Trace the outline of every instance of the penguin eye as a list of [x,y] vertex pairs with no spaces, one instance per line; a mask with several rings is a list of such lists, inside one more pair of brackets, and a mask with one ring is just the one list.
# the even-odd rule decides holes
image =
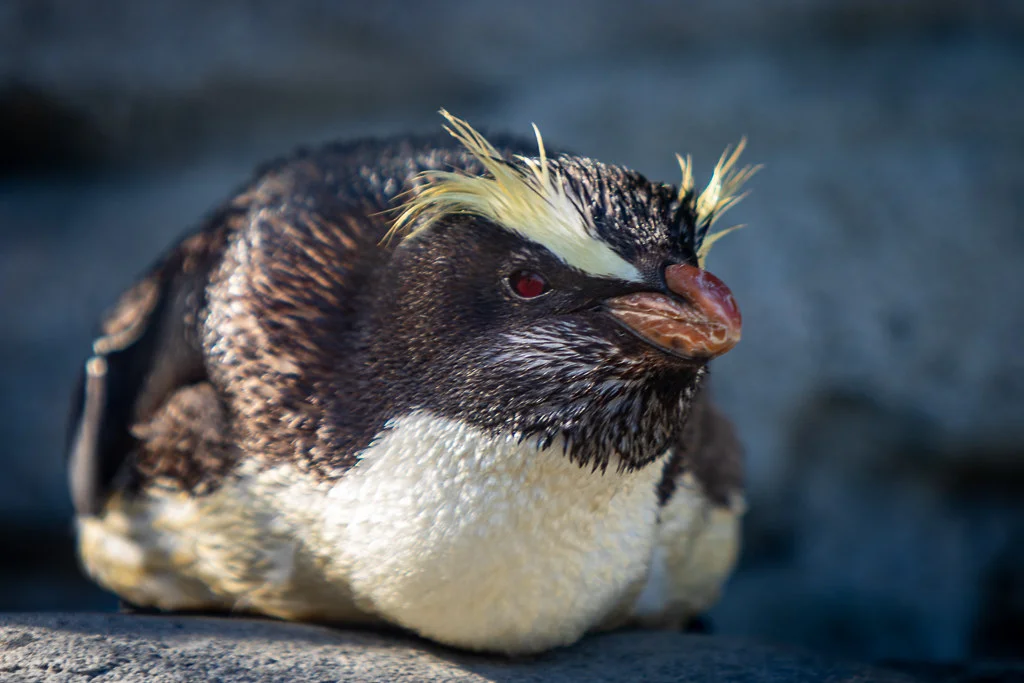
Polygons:
[[544,277],[535,272],[526,270],[521,270],[514,273],[508,277],[508,283],[513,292],[518,296],[525,299],[531,299],[540,296],[549,290],[548,284]]

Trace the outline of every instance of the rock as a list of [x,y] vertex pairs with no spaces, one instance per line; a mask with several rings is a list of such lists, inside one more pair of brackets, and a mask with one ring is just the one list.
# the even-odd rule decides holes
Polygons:
[[663,632],[631,632],[593,636],[570,648],[516,661],[451,651],[407,636],[390,633],[345,630],[258,620],[78,614],[0,614],[0,680],[12,683],[78,683],[99,677],[106,682],[218,681],[222,683],[290,680],[296,682],[357,681],[361,682],[438,681],[522,683],[548,681],[599,683],[603,681],[629,681],[634,683],[727,681],[737,683],[794,683],[827,681],[911,683],[912,679],[904,675],[750,642]]

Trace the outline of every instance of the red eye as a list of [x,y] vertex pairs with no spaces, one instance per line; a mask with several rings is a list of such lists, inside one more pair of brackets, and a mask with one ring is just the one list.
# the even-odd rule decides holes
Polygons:
[[513,291],[519,296],[527,299],[537,297],[544,293],[548,290],[548,285],[545,279],[540,275],[534,272],[525,270],[513,273],[509,278],[509,283]]

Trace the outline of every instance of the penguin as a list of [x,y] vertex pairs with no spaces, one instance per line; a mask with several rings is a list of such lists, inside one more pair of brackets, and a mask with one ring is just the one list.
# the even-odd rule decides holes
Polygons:
[[633,170],[562,152],[549,154],[535,126],[535,142],[511,136],[486,137],[443,109],[446,133],[328,144],[273,161],[162,256],[103,317],[73,401],[68,437],[68,471],[80,561],[90,578],[140,609],[254,614],[307,622],[392,625],[454,648],[522,656],[573,643],[588,632],[627,626],[679,629],[713,605],[736,562],[744,507],[742,451],[731,423],[712,403],[706,384],[709,362],[740,341],[742,318],[728,286],[704,268],[709,247],[728,230],[711,230],[756,168],[736,166],[743,144],[723,154],[706,189],[697,191],[689,158],[678,157],[683,177],[678,185],[652,182]]

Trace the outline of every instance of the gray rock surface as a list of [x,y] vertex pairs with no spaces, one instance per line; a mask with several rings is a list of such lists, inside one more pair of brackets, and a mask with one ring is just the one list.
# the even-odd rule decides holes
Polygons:
[[88,681],[143,683],[214,681],[225,683],[289,680],[297,683],[421,681],[427,683],[444,681],[522,683],[554,681],[589,683],[624,680],[633,683],[797,683],[846,682],[911,683],[909,677],[860,665],[833,661],[819,656],[742,641],[659,632],[637,632],[594,636],[570,648],[518,661],[459,653],[401,635],[339,630],[278,622],[235,619],[179,618],[75,614],[27,615],[0,615],[0,680],[4,683],[78,683]]

